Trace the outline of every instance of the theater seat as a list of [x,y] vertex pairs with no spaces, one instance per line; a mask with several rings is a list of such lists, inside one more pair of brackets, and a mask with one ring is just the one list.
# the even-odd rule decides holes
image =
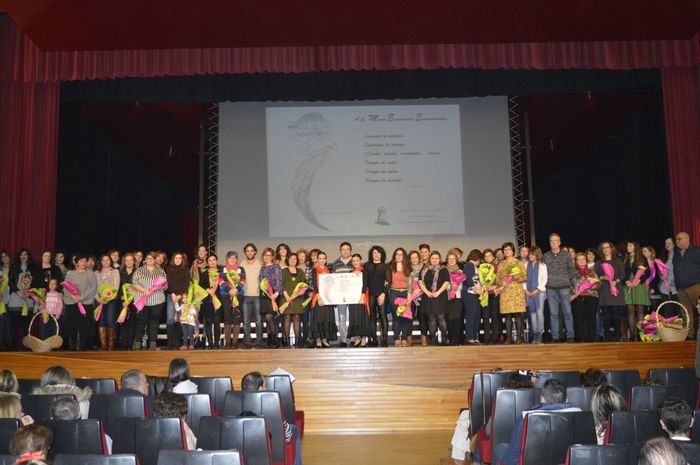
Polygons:
[[684,386],[685,394],[682,398],[694,409],[698,407],[697,403],[698,401],[697,397],[698,385],[695,368],[652,368],[649,372],[648,379],[658,379],[663,381],[666,385],[679,384]]
[[17,456],[13,455],[5,454],[0,454],[0,465],[16,465]]
[[203,394],[209,394],[213,402],[216,412],[223,412],[225,396],[227,391],[233,390],[232,382],[230,377],[194,377],[189,379],[198,386],[198,393]]
[[99,421],[94,419],[86,419],[82,420],[43,420],[39,423],[52,431],[54,438],[51,448],[49,449],[48,458],[51,459],[57,454],[107,454],[107,449],[104,431]]
[[468,403],[470,411],[470,417],[471,421],[470,426],[471,431],[475,432],[482,428],[488,421],[490,417],[492,409],[492,402],[496,392],[499,388],[503,387],[508,379],[514,372],[512,371],[506,371],[494,373],[474,373],[468,393]]
[[18,393],[23,397],[32,393],[36,388],[40,387],[40,379],[18,379],[18,384],[19,386]]
[[89,418],[94,418],[100,420],[104,426],[106,433],[112,436],[114,432],[117,418],[142,418],[146,416],[146,398],[141,396],[101,395],[93,395],[90,401]]
[[67,396],[67,394],[53,394],[49,395],[33,394],[22,396],[21,402],[24,413],[31,416],[35,421],[46,420],[50,419],[50,413],[54,400],[61,397]]
[[609,425],[606,431],[606,443],[613,444],[622,444],[641,443],[651,438],[661,435],[662,433],[656,411],[652,410],[644,411],[632,411],[628,412],[622,411],[612,413],[609,421]]
[[617,388],[626,399],[628,400],[632,387],[641,385],[640,374],[638,370],[601,370],[605,375],[609,384]]
[[509,389],[501,388],[496,392],[491,415],[492,421],[488,432],[482,428],[478,433],[478,444],[479,450],[482,460],[486,463],[491,463],[492,459],[492,452],[501,444],[508,444],[514,428],[523,411],[530,409],[539,399],[539,390],[531,389]]
[[678,397],[683,399],[685,394],[685,388],[683,385],[676,384],[663,386],[658,385],[646,386],[636,386],[632,388],[628,405],[630,411],[655,410],[660,402],[670,397]]
[[615,444],[613,445],[574,445],[569,449],[569,453],[567,457],[566,465],[637,465],[639,452],[641,444]]
[[235,449],[241,451],[247,465],[270,465],[272,461],[270,440],[263,417],[203,417],[200,421],[200,426],[197,447],[206,450],[216,450]]
[[9,454],[9,443],[11,439],[13,434],[20,428],[20,424],[19,420],[15,419],[0,419],[0,454]]
[[576,371],[536,371],[536,376],[535,387],[541,388],[548,379],[556,379],[563,382],[567,387],[572,386],[580,386],[580,372]]
[[693,428],[692,426],[691,438],[692,442],[696,443],[700,443],[700,410],[695,410],[694,415]]
[[188,405],[188,412],[185,420],[192,430],[196,437],[197,436],[199,427],[200,418],[214,415],[214,410],[211,398],[210,398],[209,394],[196,394],[180,394],[187,399]]
[[114,394],[116,391],[116,383],[115,379],[111,378],[78,378],[75,380],[77,386],[81,388],[90,387],[94,394],[103,395],[110,394]]
[[591,411],[591,400],[593,392],[595,388],[593,387],[573,386],[571,387],[567,387],[567,403],[571,404],[575,407],[577,407],[584,411]]
[[700,465],[700,444],[693,443],[689,442],[679,442],[681,445],[686,455],[689,465]]
[[593,416],[592,412],[532,412],[527,414],[524,420],[521,441],[521,454],[520,465],[558,465],[565,462],[569,447],[575,444],[584,444],[593,445],[597,443]]
[[135,455],[131,454],[105,455],[77,454],[57,454],[53,462],[54,465],[139,465]]
[[162,393],[167,391],[168,383],[168,378],[166,377],[153,376],[147,375],[148,389],[148,395],[153,398],[156,397]]
[[266,390],[279,392],[280,396],[287,421],[293,420],[299,430],[302,438],[303,436],[305,415],[303,411],[297,411],[295,405],[295,400],[293,386],[291,379],[288,375],[269,375],[265,377],[266,379]]
[[158,465],[242,465],[243,461],[240,453],[236,450],[202,451],[190,451],[164,450],[159,452],[158,461]]
[[290,465],[294,462],[295,448],[294,442],[284,443],[284,430],[283,426],[284,414],[279,394],[278,392],[271,391],[249,392],[238,392],[230,391],[226,394],[224,410],[224,416],[238,416],[243,412],[250,412],[264,417],[267,429],[271,435],[272,457],[273,463]]
[[184,424],[180,419],[174,418],[121,418],[116,420],[116,427],[113,436],[113,454],[134,454],[139,458],[141,465],[157,465],[158,453],[161,450],[174,449],[183,450],[187,448],[184,430]]

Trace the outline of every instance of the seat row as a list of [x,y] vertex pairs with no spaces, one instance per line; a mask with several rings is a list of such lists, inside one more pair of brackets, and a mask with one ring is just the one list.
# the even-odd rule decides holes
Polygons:
[[[158,453],[157,465],[244,465],[240,452],[236,450],[201,451],[163,450]],[[132,454],[99,455],[89,454],[59,454],[54,457],[53,464],[58,465],[140,465],[137,457]],[[0,455],[0,465],[15,465],[17,456],[7,455]]]

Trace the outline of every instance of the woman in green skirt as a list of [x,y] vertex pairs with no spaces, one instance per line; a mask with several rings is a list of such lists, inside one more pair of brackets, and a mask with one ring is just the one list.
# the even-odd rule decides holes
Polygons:
[[628,321],[631,341],[639,340],[639,336],[636,327],[636,323],[644,318],[645,312],[651,303],[648,289],[645,282],[649,278],[650,274],[647,264],[642,255],[641,248],[637,242],[627,242],[626,247],[627,252],[624,263],[625,289],[625,301],[628,311]]

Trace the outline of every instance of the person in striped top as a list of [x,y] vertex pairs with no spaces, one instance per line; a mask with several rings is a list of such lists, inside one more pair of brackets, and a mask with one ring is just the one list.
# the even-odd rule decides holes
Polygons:
[[[136,313],[136,323],[135,332],[132,350],[140,350],[142,338],[147,329],[149,345],[149,349],[155,350],[157,346],[157,338],[160,319],[166,305],[164,291],[167,287],[167,279],[165,271],[155,263],[155,253],[150,252],[146,254],[144,259],[145,265],[136,270],[132,278],[132,289],[134,292],[134,302],[138,301],[142,296],[147,295],[147,299],[146,304],[141,311]],[[151,292],[149,290],[154,281],[158,276],[166,280],[165,285]]]

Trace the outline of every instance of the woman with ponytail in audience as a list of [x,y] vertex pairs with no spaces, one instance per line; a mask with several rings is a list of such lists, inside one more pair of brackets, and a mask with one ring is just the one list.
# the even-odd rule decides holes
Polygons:
[[459,267],[459,258],[456,249],[452,248],[446,256],[446,268],[450,277],[450,286],[448,290],[447,320],[448,326],[449,344],[455,346],[461,344],[463,335],[462,321],[463,307],[463,301],[462,296],[464,292],[464,283],[466,280],[466,276]]
[[588,260],[585,253],[577,253],[575,257],[575,284],[574,293],[572,296],[572,311],[574,323],[574,338],[575,342],[595,342],[595,337],[596,315],[598,307],[598,290],[599,284],[593,284],[591,288],[587,282],[598,279],[596,272],[588,267]]
[[[381,246],[373,245],[370,249],[368,255],[368,260],[364,266],[368,281],[370,313],[373,324],[373,330],[372,345],[386,347],[388,346],[388,321],[386,309],[387,289],[390,271],[386,264],[386,252]],[[379,323],[380,329],[380,337],[379,344],[376,344],[376,324]]]
[[272,292],[269,296],[267,289],[261,289],[260,300],[260,311],[265,321],[267,329],[267,348],[278,348],[277,335],[277,326],[274,320],[275,315],[273,301],[276,303],[280,294],[282,284],[281,281],[281,274],[282,270],[279,264],[275,263],[275,254],[272,248],[266,247],[262,253],[263,265],[262,265],[259,277],[261,284],[263,279],[267,279]]
[[[499,296],[495,295],[496,284],[486,287],[482,285],[481,291],[488,294],[488,302],[486,306],[481,308],[484,332],[484,344],[497,344],[501,343],[501,316],[499,310]],[[483,252],[483,263],[487,263],[494,267],[494,273],[495,275],[497,264],[493,249],[485,249]]]
[[525,293],[522,285],[526,280],[526,274],[525,269],[522,264],[515,256],[515,247],[513,243],[508,242],[503,244],[502,248],[504,255],[504,260],[500,262],[497,271],[497,282],[501,289],[500,296],[500,313],[505,316],[506,328],[506,344],[512,344],[512,319],[515,319],[516,333],[515,343],[520,345],[523,341],[523,315],[526,311],[525,306]]
[[335,320],[334,309],[332,305],[326,305],[319,293],[319,279],[321,275],[330,273],[327,263],[327,256],[325,252],[320,251],[317,256],[317,262],[311,272],[311,280],[309,284],[310,288],[314,294],[311,304],[312,307],[310,317],[310,338],[314,339],[316,348],[329,347],[331,342],[336,340],[338,329]]
[[[604,338],[606,342],[627,341],[627,334],[621,334],[621,327],[622,313],[626,313],[626,307],[624,295],[624,290],[620,284],[624,276],[624,268],[616,249],[612,242],[604,241],[599,245],[598,250],[599,262],[596,264],[595,271],[601,281],[598,291],[599,301],[601,307]],[[609,277],[605,272],[605,267],[613,271]],[[613,286],[617,289],[617,296],[612,292]]]
[[624,266],[625,268],[624,275],[626,279],[625,284],[625,300],[627,307],[628,327],[631,341],[639,340],[638,332],[636,328],[636,323],[644,318],[645,311],[651,304],[648,290],[645,283],[649,277],[650,273],[648,265],[643,258],[639,244],[635,242],[627,242],[626,247],[627,252]]
[[118,290],[120,286],[120,274],[118,270],[112,267],[112,262],[110,256],[105,254],[100,257],[97,269],[95,273],[98,291],[96,296],[97,304],[102,306],[102,312],[98,322],[98,326],[100,346],[100,350],[114,350],[116,337],[115,326],[121,308],[119,299],[117,294],[110,302],[103,302],[99,294],[99,287],[104,284],[111,286]]
[[[124,322],[117,325],[118,338],[122,349],[130,349],[133,343],[135,327],[135,313],[136,309],[132,301],[127,308],[127,313]],[[136,270],[136,262],[133,253],[126,253],[122,258],[122,265],[119,271],[120,278],[119,297],[122,308],[124,304],[124,294],[123,289],[125,285],[131,285],[133,275]]]
[[407,298],[408,294],[412,288],[411,271],[411,267],[409,259],[405,249],[399,247],[394,252],[391,260],[388,266],[387,281],[387,297],[386,304],[388,311],[392,315],[394,339],[394,345],[398,347],[411,346],[413,341],[412,334],[412,326],[413,320],[397,314],[398,307],[395,303],[396,298]]
[[450,280],[449,273],[446,268],[442,265],[441,255],[437,250],[430,253],[428,264],[428,270],[420,282],[420,286],[423,293],[421,304],[424,308],[429,319],[429,328],[431,335],[431,345],[438,345],[437,331],[439,326],[441,334],[441,341],[439,345],[447,345],[447,324],[446,315],[448,311],[448,299],[447,292],[450,286]]
[[356,347],[360,346],[365,348],[369,339],[372,335],[373,326],[369,314],[369,308],[368,299],[369,293],[367,276],[362,265],[362,258],[360,254],[353,254],[351,260],[353,268],[353,273],[357,273],[362,275],[363,281],[361,302],[358,304],[353,304],[349,306],[349,318],[348,337],[351,341],[355,337],[354,346]]

